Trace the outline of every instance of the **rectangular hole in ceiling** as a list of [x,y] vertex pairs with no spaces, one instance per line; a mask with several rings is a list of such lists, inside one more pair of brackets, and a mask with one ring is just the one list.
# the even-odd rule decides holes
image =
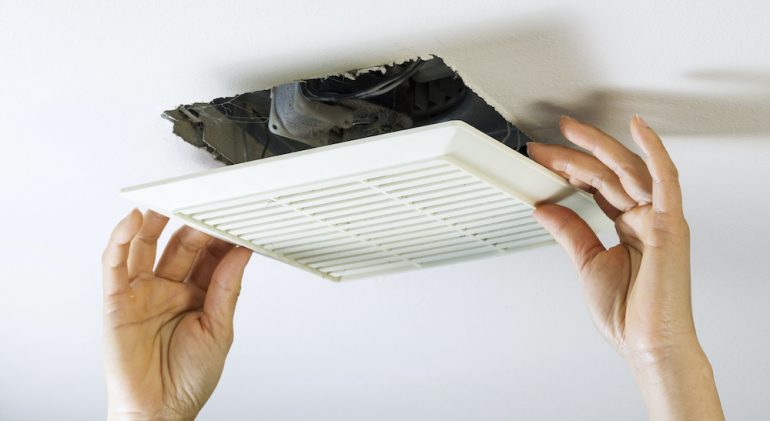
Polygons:
[[467,86],[459,75],[437,56],[426,60],[417,59],[398,64],[391,64],[350,71],[338,75],[297,81],[230,97],[217,98],[209,102],[181,105],[164,113],[163,117],[174,123],[173,132],[189,143],[207,150],[217,159],[229,165],[372,136],[452,120],[463,121],[522,154],[528,138]]

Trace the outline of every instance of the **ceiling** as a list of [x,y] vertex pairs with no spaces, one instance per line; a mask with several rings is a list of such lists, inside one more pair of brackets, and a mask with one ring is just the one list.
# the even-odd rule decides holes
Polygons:
[[[770,4],[745,1],[719,2],[454,1],[328,2],[170,2],[1,2],[0,10],[0,124],[3,239],[0,260],[0,419],[97,419],[106,411],[99,349],[100,309],[99,255],[111,227],[132,205],[117,197],[119,187],[216,167],[212,158],[175,138],[160,113],[169,107],[268,87],[277,83],[430,54],[440,54],[484,98],[538,141],[559,142],[556,119],[562,112],[596,124],[628,143],[627,120],[637,111],[662,134],[682,174],[686,211],[693,233],[693,289],[698,333],[713,363],[726,411],[732,419],[756,419],[770,410],[763,393],[770,388],[769,270],[766,262],[770,176]],[[645,419],[639,395],[624,364],[593,330],[569,263],[553,245],[508,256],[336,285],[266,258],[255,257],[248,268],[237,316],[236,339],[223,380],[199,419],[446,419]]]

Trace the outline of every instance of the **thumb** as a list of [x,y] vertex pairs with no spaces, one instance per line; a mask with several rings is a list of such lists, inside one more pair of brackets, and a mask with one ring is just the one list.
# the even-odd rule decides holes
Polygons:
[[573,211],[565,207],[551,204],[546,204],[537,207],[533,213],[533,217],[551,234],[566,252],[573,262],[580,276],[588,263],[598,254],[606,250],[597,236],[585,221]]
[[222,259],[213,272],[204,303],[203,314],[214,336],[232,336],[233,318],[236,304],[240,291],[244,269],[252,254],[251,250],[241,247],[237,247],[228,252]]

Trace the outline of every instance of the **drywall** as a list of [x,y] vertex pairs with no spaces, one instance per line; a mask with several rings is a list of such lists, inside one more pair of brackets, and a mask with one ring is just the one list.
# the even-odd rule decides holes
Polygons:
[[[770,389],[769,274],[764,251],[770,232],[767,219],[770,148],[770,53],[766,26],[770,13],[761,2],[704,2],[466,1],[397,1],[372,5],[349,1],[219,2],[216,7],[182,1],[114,3],[78,0],[73,2],[3,2],[0,6],[0,140],[4,156],[0,172],[3,230],[0,265],[0,419],[100,419],[106,410],[99,349],[100,307],[99,254],[110,228],[131,206],[117,195],[119,187],[217,166],[208,156],[177,139],[159,115],[167,107],[271,86],[280,81],[374,65],[428,53],[440,54],[496,107],[539,140],[556,141],[556,116],[563,111],[595,123],[627,142],[626,121],[636,111],[661,131],[681,172],[693,239],[694,302],[700,337],[713,362],[727,414],[734,419],[762,419],[770,410],[765,391]],[[644,419],[640,400],[624,364],[593,331],[569,264],[558,248],[550,247],[515,255],[342,285],[332,284],[264,258],[255,258],[249,266],[237,316],[236,339],[221,384],[199,419],[445,419]]]

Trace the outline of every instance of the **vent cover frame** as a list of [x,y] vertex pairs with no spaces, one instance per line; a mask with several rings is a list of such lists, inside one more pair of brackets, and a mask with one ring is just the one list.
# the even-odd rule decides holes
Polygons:
[[121,195],[205,232],[334,281],[353,279],[506,253],[554,241],[531,217],[531,210],[539,203],[557,203],[573,209],[596,230],[605,230],[611,223],[588,194],[572,186],[561,177],[462,121],[450,121],[252,161],[208,171],[125,188]]

